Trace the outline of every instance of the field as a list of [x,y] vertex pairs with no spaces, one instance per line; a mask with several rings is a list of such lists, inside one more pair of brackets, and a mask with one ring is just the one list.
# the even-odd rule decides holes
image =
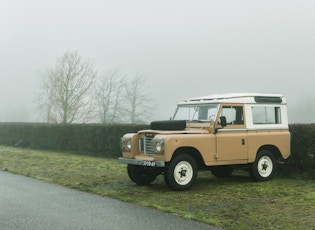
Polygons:
[[126,173],[126,165],[117,163],[117,159],[98,158],[64,153],[6,147],[0,146],[0,170],[7,171],[32,177],[52,183],[57,183],[72,188],[114,198],[167,212],[187,218],[196,220],[228,229],[315,229],[315,181],[309,181],[297,179],[282,178],[277,176],[271,181],[262,183],[252,182],[248,174],[240,171],[225,179],[218,179],[212,176],[210,172],[199,172],[197,182],[191,190],[182,192],[171,191],[165,184],[162,175],[151,185],[142,187],[131,182]]

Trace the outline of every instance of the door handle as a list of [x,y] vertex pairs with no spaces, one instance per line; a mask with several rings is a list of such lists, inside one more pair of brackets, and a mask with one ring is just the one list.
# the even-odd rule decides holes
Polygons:
[[241,144],[244,145],[245,145],[245,139],[241,139]]

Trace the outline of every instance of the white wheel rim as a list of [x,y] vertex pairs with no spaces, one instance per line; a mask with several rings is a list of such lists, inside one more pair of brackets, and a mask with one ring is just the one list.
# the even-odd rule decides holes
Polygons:
[[272,174],[273,169],[273,165],[272,160],[267,156],[265,156],[261,158],[260,159],[258,162],[258,172],[262,177],[266,177],[270,176],[271,172]]
[[191,180],[193,176],[193,169],[190,163],[186,161],[181,161],[175,166],[174,173],[174,178],[176,182],[180,185],[187,185]]

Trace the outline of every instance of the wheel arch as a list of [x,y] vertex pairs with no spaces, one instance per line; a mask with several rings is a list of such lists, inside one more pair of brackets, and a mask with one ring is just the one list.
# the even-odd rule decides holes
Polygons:
[[257,153],[263,150],[267,150],[268,151],[278,160],[283,159],[282,155],[279,149],[279,148],[274,145],[265,145],[261,146],[258,150]]
[[202,156],[198,150],[196,148],[187,146],[188,147],[180,147],[174,151],[174,153],[171,159],[171,160],[175,158],[177,156],[184,153],[189,155],[194,158],[197,164],[198,168],[198,169],[202,169],[206,167],[205,163],[204,165],[204,160]]

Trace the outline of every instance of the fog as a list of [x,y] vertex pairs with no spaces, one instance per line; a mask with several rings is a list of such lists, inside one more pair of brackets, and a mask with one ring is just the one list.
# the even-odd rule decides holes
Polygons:
[[26,1],[12,0],[2,0],[0,10],[0,122],[9,121],[40,121],[36,113],[36,100],[45,69],[53,67],[57,58],[69,51],[77,51],[80,56],[93,59],[100,74],[111,69],[118,69],[130,77],[142,74],[150,88],[151,96],[157,100],[157,107],[151,120],[167,119],[172,115],[177,103],[183,99],[220,93],[243,92],[278,93],[286,95],[288,103],[290,123],[315,123],[314,99],[315,53],[315,1],[269,0],[263,1],[241,0],[214,1],[210,0],[191,1],[179,0],[161,0],[157,1],[135,0],[131,1],[123,0],[30,0]]

